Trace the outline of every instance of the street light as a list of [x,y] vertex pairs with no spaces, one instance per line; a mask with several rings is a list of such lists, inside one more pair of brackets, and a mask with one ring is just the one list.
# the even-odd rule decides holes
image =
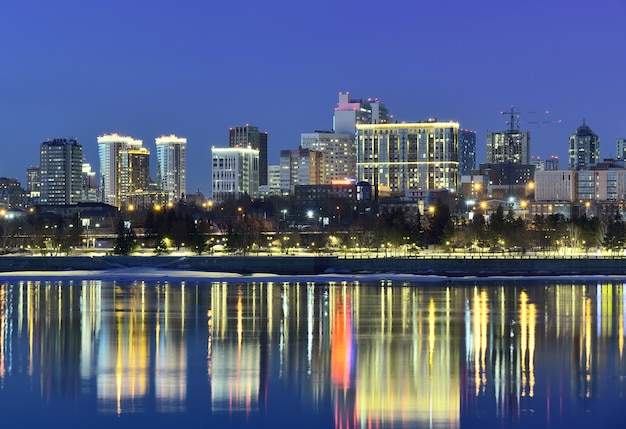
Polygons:
[[523,219],[525,222],[526,218],[526,212],[527,202],[525,200],[521,200],[523,201],[520,201],[520,206],[522,209]]

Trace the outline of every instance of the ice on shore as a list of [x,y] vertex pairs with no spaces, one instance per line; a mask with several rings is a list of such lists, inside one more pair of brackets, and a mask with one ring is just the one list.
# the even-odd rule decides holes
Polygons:
[[235,273],[136,267],[100,270],[27,271],[0,272],[0,281],[21,280],[52,280],[56,279],[79,280],[109,280],[114,281],[159,280],[194,281],[199,282],[278,282],[332,282],[355,281],[367,282],[396,281],[419,283],[425,283],[459,281],[488,282],[521,279],[530,279],[534,280],[562,278],[560,279],[597,279],[626,280],[626,276],[581,276],[577,275],[567,276],[492,276],[488,277],[476,276],[462,276],[456,277],[429,275],[383,273],[332,273],[313,275],[282,275],[267,273],[241,274]]

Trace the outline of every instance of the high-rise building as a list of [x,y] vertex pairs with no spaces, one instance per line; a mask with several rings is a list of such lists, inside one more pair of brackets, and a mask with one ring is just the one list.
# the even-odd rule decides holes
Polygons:
[[27,169],[27,186],[26,191],[27,205],[31,206],[36,205],[40,203],[40,191],[41,187],[40,172],[40,166],[32,166]]
[[335,108],[333,120],[333,130],[337,133],[345,133],[353,135],[356,133],[356,124],[377,124],[390,122],[392,117],[385,106],[377,99],[351,99],[350,92],[342,93],[340,91],[337,107]]
[[125,207],[128,199],[138,192],[142,192],[148,189],[150,184],[149,163],[150,151],[142,146],[142,141],[115,133],[98,137],[100,167],[101,199],[107,204],[113,205],[119,208]]
[[553,154],[550,158],[546,159],[542,159],[538,156],[533,156],[531,159],[531,165],[535,165],[535,171],[546,171],[559,170],[559,157]]
[[16,178],[0,177],[0,207],[3,209],[9,209],[24,208],[26,194],[19,181]]
[[470,175],[473,169],[475,169],[476,163],[476,132],[474,131],[463,129],[459,129],[458,157],[459,165],[459,175]]
[[82,166],[83,192],[82,202],[98,202],[100,201],[97,182],[96,172],[91,170],[91,166],[88,162],[83,162]]
[[376,187],[381,194],[404,195],[405,191],[412,189],[421,190],[447,190],[456,193],[459,181],[458,142],[459,126],[458,122],[438,122],[434,119],[425,122],[405,123],[357,124],[356,144],[357,150],[357,180],[367,182]]
[[583,124],[570,136],[569,147],[569,168],[580,170],[588,168],[592,165],[600,162],[599,153],[600,139],[586,124],[585,120],[583,118]]
[[186,191],[186,147],[187,139],[173,135],[156,137],[157,165],[157,181],[161,189],[168,194],[168,202],[176,202],[184,198]]
[[486,141],[486,159],[487,163],[509,163],[530,164],[531,160],[530,155],[530,132],[511,129],[510,130],[499,132],[487,132]]
[[247,147],[229,148],[218,148],[212,147],[212,198],[217,201],[223,201],[229,197],[236,198],[245,195],[255,199],[258,195],[259,181],[259,150]]
[[83,148],[75,138],[60,138],[43,142],[40,146],[40,204],[57,205],[75,204],[82,201],[82,170]]
[[281,180],[281,165],[268,165],[268,185],[259,186],[259,196],[264,197],[274,195],[282,195],[280,186]]
[[323,173],[322,162],[322,152],[309,149],[300,148],[295,150],[282,150],[280,154],[281,178],[280,183],[281,193],[284,195],[293,194],[296,185],[315,185],[322,184]]
[[332,131],[316,131],[312,133],[301,133],[301,148],[321,152],[322,156],[322,173],[321,184],[327,184],[337,180],[343,180],[356,177],[356,151],[354,135],[347,133],[335,133]]
[[616,142],[616,159],[622,160],[626,160],[626,138],[618,138]]
[[243,148],[250,147],[259,151],[259,185],[267,185],[268,181],[268,132],[259,132],[258,127],[246,124],[245,126],[239,126],[229,129],[229,148]]

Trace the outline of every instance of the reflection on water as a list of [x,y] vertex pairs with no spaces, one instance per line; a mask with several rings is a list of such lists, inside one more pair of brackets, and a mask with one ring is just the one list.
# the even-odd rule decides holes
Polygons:
[[178,425],[202,421],[205,426],[227,420],[240,426],[261,427],[272,421],[277,428],[294,424],[341,428],[382,427],[504,427],[530,424],[534,427],[568,427],[606,421],[626,413],[624,351],[626,297],[622,283],[425,283],[415,284],[384,281],[377,283],[228,283],[69,281],[26,281],[0,284],[0,403],[6,404],[7,419],[29,420],[28,410],[63,424],[68,415],[52,411],[67,408],[84,423],[112,416],[120,424],[129,415],[159,424],[163,416],[175,416]]

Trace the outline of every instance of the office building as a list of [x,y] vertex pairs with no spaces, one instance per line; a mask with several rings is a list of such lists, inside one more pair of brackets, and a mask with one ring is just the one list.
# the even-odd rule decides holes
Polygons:
[[101,199],[107,204],[126,209],[127,201],[133,194],[147,190],[150,184],[149,165],[149,149],[142,147],[142,141],[128,136],[122,136],[115,133],[98,136],[98,142],[100,165],[100,179]]
[[551,202],[566,201],[571,202],[576,200],[577,175],[575,171],[567,170],[541,170],[535,172],[534,180],[535,186],[535,190],[534,197],[535,201],[553,201]]
[[483,189],[484,195],[491,199],[497,199],[502,201],[506,204],[510,204],[515,201],[527,199],[532,190],[532,183],[535,173],[535,164],[504,163],[480,164],[478,174],[483,177],[482,181],[474,183],[482,183],[486,186]]
[[40,204],[51,205],[58,205],[75,204],[81,201],[83,196],[82,189],[82,172],[83,148],[75,138],[60,138],[43,142],[40,146]]
[[229,148],[245,148],[250,147],[259,151],[259,185],[267,185],[268,177],[268,132],[259,132],[258,127],[246,124],[245,126],[239,126],[229,129]]
[[322,184],[323,173],[322,162],[322,153],[314,150],[300,148],[295,150],[282,150],[280,153],[280,161],[281,173],[280,188],[283,195],[294,194],[295,185],[317,185]]
[[156,140],[157,164],[157,182],[160,187],[167,195],[168,202],[176,202],[184,198],[186,191],[186,147],[187,139],[173,135],[157,137]]
[[592,165],[598,163],[600,159],[599,154],[600,139],[586,124],[585,120],[583,120],[583,124],[570,136],[569,147],[569,168],[580,170],[588,168]]
[[335,133],[332,131],[316,131],[312,133],[301,133],[301,148],[321,152],[322,156],[322,173],[321,184],[328,184],[333,181],[356,177],[356,151],[354,134],[344,133]]
[[349,92],[344,93],[340,92],[338,103],[334,111],[333,124],[334,133],[356,135],[356,124],[375,124],[391,122],[392,117],[385,106],[377,99],[352,99]]
[[474,131],[463,129],[459,129],[458,157],[459,165],[459,175],[470,175],[476,164],[476,132]]
[[427,190],[446,190],[456,193],[459,180],[458,144],[459,124],[455,122],[441,122],[434,119],[424,122],[406,123],[360,124],[356,125],[357,169],[357,180],[370,183],[381,195],[404,195],[408,189]]
[[259,181],[259,151],[250,147],[224,148],[218,148],[212,147],[212,198],[218,202],[223,201],[229,198],[237,198],[246,195],[252,198],[258,197]]

